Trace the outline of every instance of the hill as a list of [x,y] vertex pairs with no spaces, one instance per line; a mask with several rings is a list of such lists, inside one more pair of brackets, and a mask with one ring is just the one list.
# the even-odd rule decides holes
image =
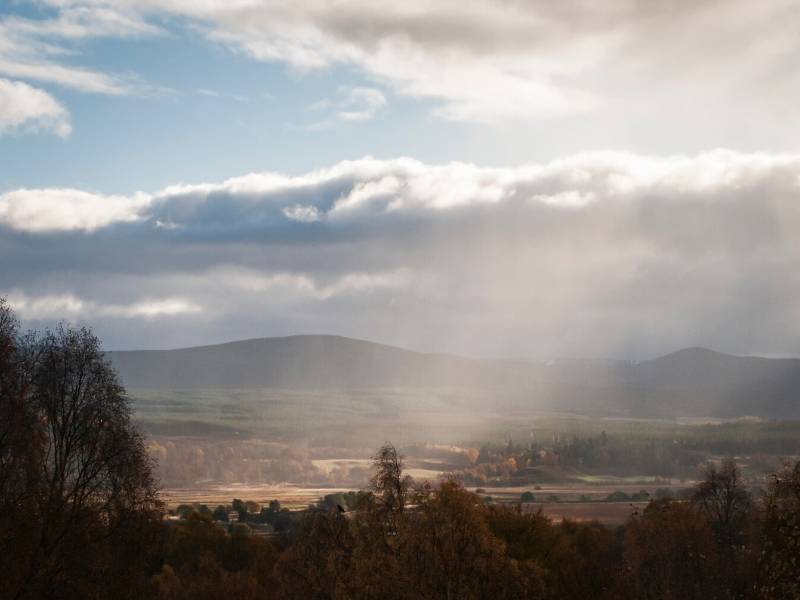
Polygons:
[[700,414],[730,417],[749,415],[778,418],[800,417],[800,360],[728,355],[703,348],[688,348],[638,365],[628,373],[626,383],[644,391],[652,401],[667,400],[671,410],[686,414]]
[[521,384],[522,370],[502,361],[481,361],[447,355],[421,353],[381,344],[337,336],[321,335],[300,335],[288,337],[252,339],[222,344],[165,351],[119,351],[107,353],[128,387],[181,389],[224,388],[330,389],[335,390],[402,387],[499,386]]
[[216,345],[164,351],[120,351],[107,353],[128,388],[160,389],[221,389],[356,390],[386,388],[461,388],[484,393],[497,408],[565,410],[602,415],[664,417],[736,417],[749,415],[770,418],[800,418],[800,360],[735,356],[701,348],[687,348],[656,359],[641,362],[568,360],[541,362],[479,360],[441,354],[427,354],[376,343],[336,336],[305,335],[276,338],[254,339]]

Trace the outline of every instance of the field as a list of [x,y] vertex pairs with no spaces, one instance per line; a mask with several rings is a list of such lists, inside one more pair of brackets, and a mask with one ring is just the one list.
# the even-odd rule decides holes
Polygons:
[[[523,503],[523,509],[527,511],[541,511],[556,522],[565,519],[576,521],[596,520],[611,525],[621,525],[633,514],[639,512],[646,506],[646,502],[608,502],[604,499],[615,490],[633,494],[643,489],[651,493],[656,490],[633,486],[542,486],[535,492],[538,497],[558,496],[559,501],[550,501]],[[252,501],[265,506],[272,500],[278,500],[283,506],[292,510],[301,510],[318,501],[325,495],[349,491],[345,488],[318,488],[283,485],[234,485],[230,486],[214,486],[163,490],[163,495],[168,508],[174,508],[182,504],[205,504],[211,507],[229,504],[233,498]],[[519,502],[522,489],[506,488],[482,488],[479,495],[491,497],[491,502],[512,503]]]
[[682,439],[726,444],[732,442],[747,444],[796,442],[800,434],[800,421],[771,421],[752,418],[732,419],[649,419],[610,417],[594,414],[563,413],[530,408],[531,400],[517,395],[453,389],[378,389],[334,392],[262,389],[232,390],[159,390],[134,389],[129,392],[134,404],[136,417],[146,432],[153,435],[231,439],[265,439],[274,442],[301,442],[309,446],[328,446],[372,448],[390,438],[398,447],[419,444],[462,444],[466,441],[548,440],[561,436],[589,436],[606,432],[610,435],[661,440]]
[[[406,472],[417,480],[435,480],[448,473],[457,473],[467,485],[496,502],[517,502],[524,491],[532,491],[537,501],[529,506],[539,508],[554,518],[587,519],[596,518],[613,524],[623,521],[640,503],[604,501],[608,495],[619,490],[631,496],[643,490],[653,495],[658,488],[682,489],[691,486],[705,460],[735,455],[745,467],[753,485],[763,485],[763,474],[800,452],[800,423],[741,419],[644,420],[528,410],[523,399],[509,396],[487,397],[482,393],[445,389],[411,391],[394,389],[342,392],[259,390],[208,390],[174,391],[132,390],[136,417],[148,437],[151,451],[156,458],[167,504],[196,503],[213,505],[230,503],[234,497],[264,503],[276,498],[291,509],[305,508],[327,493],[365,488],[371,474],[370,456],[380,444],[391,440],[406,456]],[[635,451],[681,447],[692,459],[669,475],[623,464],[603,468],[562,463],[519,470],[525,475],[502,475],[505,447],[514,443],[514,449],[561,447],[573,440],[590,440],[602,436],[631,445]],[[498,472],[479,484],[472,480],[476,456],[483,447],[493,448]]]
[[326,494],[349,491],[343,488],[318,488],[283,485],[233,485],[231,486],[214,486],[190,488],[166,489],[162,490],[162,496],[168,508],[174,508],[181,504],[205,504],[211,507],[230,504],[233,498],[238,498],[245,501],[253,501],[263,505],[267,504],[272,500],[278,500],[283,506],[292,510],[304,509],[318,501]]

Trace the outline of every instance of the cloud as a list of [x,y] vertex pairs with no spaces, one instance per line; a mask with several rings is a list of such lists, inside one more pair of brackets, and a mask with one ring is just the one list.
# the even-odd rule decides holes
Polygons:
[[315,2],[261,5],[248,2],[226,10],[220,5],[201,7],[172,3],[169,8],[210,24],[208,38],[242,50],[257,60],[282,61],[300,71],[311,71],[339,64],[357,67],[378,82],[386,83],[403,95],[441,102],[435,113],[451,120],[491,121],[500,118],[545,118],[584,113],[598,104],[597,95],[567,81],[557,61],[570,57],[572,68],[583,69],[590,58],[589,49],[569,48],[546,55],[547,48],[539,42],[543,36],[554,37],[547,27],[548,16],[538,4],[497,6],[487,1],[457,2],[446,0],[434,4],[417,2],[388,7],[357,0],[333,5]]
[[20,82],[0,78],[0,135],[16,131],[46,131],[54,133],[63,138],[68,137],[72,130],[69,113],[60,103],[45,91]]
[[346,95],[345,100],[337,114],[338,119],[346,121],[356,121],[369,120],[375,117],[376,113],[386,105],[386,99],[383,93],[379,90],[371,88],[359,87],[354,87],[346,90]]
[[330,114],[324,119],[313,123],[304,128],[311,131],[317,131],[331,128],[338,122],[349,122],[368,121],[374,119],[379,112],[386,106],[387,102],[385,95],[378,89],[354,86],[339,86],[339,98],[334,100],[327,98],[319,100],[310,105],[309,109],[313,111],[326,111]]
[[[41,0],[55,15],[43,20],[8,18],[0,22],[0,71],[14,77],[38,79],[100,93],[141,93],[146,86],[136,80],[66,65],[58,57],[71,49],[65,44],[98,36],[133,37],[164,35],[167,24],[176,24],[254,60],[283,63],[300,75],[337,67],[354,71],[377,87],[430,103],[432,114],[443,119],[482,123],[555,122],[554,132],[567,117],[577,120],[586,137],[592,134],[627,141],[644,125],[665,144],[678,132],[690,137],[698,128],[727,142],[732,122],[739,138],[778,136],[799,116],[796,104],[788,101],[800,92],[800,76],[794,66],[800,15],[791,1],[753,3],[748,0],[696,3],[632,3],[628,1],[554,3],[543,0],[500,2],[496,0],[415,0],[389,5],[364,0],[279,2],[254,0]],[[374,115],[374,103],[340,111],[339,118],[362,119]],[[658,126],[669,118],[670,128]]]
[[54,231],[81,231],[88,232],[117,223],[131,222],[140,218],[139,213],[150,201],[149,196],[142,194],[131,197],[117,196],[107,196],[71,189],[21,189],[0,194],[0,222],[13,229],[35,233]]
[[128,10],[118,7],[104,6],[102,2],[82,2],[72,3],[66,2],[55,2],[55,6],[59,7],[54,18],[30,19],[12,16],[6,17],[3,21],[4,27],[12,31],[18,36],[46,37],[65,39],[84,39],[100,37],[135,38],[145,36],[161,35],[165,32],[160,28],[147,21],[134,11]]
[[321,301],[337,298],[355,296],[389,290],[400,290],[412,285],[411,274],[404,269],[388,272],[365,273],[351,272],[333,278],[326,282],[306,274],[286,272],[280,272],[265,274],[257,270],[228,265],[223,265],[202,273],[194,277],[193,284],[202,287],[204,278],[212,278],[227,289],[252,293],[268,293],[274,297],[283,298],[288,302],[305,301]]
[[228,99],[240,102],[248,102],[252,99],[248,96],[238,94],[234,94],[226,92],[222,92],[205,88],[199,88],[195,91],[198,95],[218,99]]
[[287,206],[282,209],[283,214],[289,219],[302,222],[312,222],[320,220],[319,210],[314,206],[309,206],[296,204],[291,206]]
[[553,119],[583,115],[600,115],[620,126],[633,119],[646,121],[667,114],[703,126],[711,116],[727,126],[745,119],[756,109],[761,114],[773,108],[778,124],[797,116],[797,109],[784,100],[795,96],[800,83],[793,59],[800,43],[796,37],[800,16],[792,2],[753,3],[747,0],[698,3],[632,3],[627,1],[554,3],[541,0],[502,3],[495,0],[415,0],[389,5],[364,0],[279,2],[207,0],[49,0],[49,4],[68,16],[54,29],[81,35],[80,19],[88,14],[105,13],[100,25],[108,34],[146,35],[163,16],[186,21],[209,39],[258,60],[284,63],[301,73],[339,66],[357,70],[377,85],[389,87],[397,93],[434,102],[434,114],[450,120],[486,122]]
[[45,319],[60,319],[80,317],[107,317],[131,319],[141,318],[148,319],[159,317],[170,317],[201,312],[202,308],[197,304],[183,299],[171,298],[156,300],[144,300],[126,305],[105,305],[81,299],[70,294],[46,295],[32,298],[24,294],[12,292],[6,298],[23,318],[36,320]]
[[138,229],[185,239],[213,239],[230,236],[271,234],[326,237],[332,230],[362,232],[436,223],[445,220],[511,214],[518,215],[563,214],[571,219],[578,214],[645,211],[688,206],[703,210],[738,207],[743,195],[767,185],[768,197],[749,199],[751,206],[773,208],[772,192],[791,199],[797,191],[800,159],[797,155],[746,154],[719,150],[692,157],[650,157],[618,152],[595,152],[580,154],[546,163],[506,168],[485,168],[458,162],[432,166],[410,158],[380,160],[367,157],[294,177],[274,172],[254,173],[217,183],[171,186],[153,193],[140,192],[131,196],[106,195],[72,189],[19,189],[0,194],[0,223],[13,230],[35,233],[80,231],[85,233],[125,223],[138,223]]
[[[423,349],[506,356],[614,355],[641,358],[695,344],[741,353],[800,354],[800,315],[795,304],[800,290],[800,244],[800,155],[716,151],[695,156],[653,157],[614,152],[584,153],[541,164],[486,168],[464,163],[432,165],[408,158],[348,160],[307,174],[255,173],[215,183],[180,185],[127,197],[66,190],[17,190],[0,195],[0,292],[25,299],[25,318],[45,321],[59,313],[93,323],[111,347],[168,347],[263,335],[324,332],[361,337]],[[179,311],[180,319],[147,320],[151,299],[179,299],[202,308]],[[156,314],[166,314],[165,305],[154,304]],[[39,299],[51,308],[32,308]]]
[[8,15],[0,17],[0,73],[17,78],[55,84],[84,92],[114,95],[153,95],[164,91],[145,84],[134,76],[111,74],[66,63],[63,58],[76,54],[73,44],[96,38],[135,38],[145,36],[162,35],[165,31],[149,22],[134,10],[117,7],[101,2],[53,3],[57,11],[54,16],[36,19],[31,19]]

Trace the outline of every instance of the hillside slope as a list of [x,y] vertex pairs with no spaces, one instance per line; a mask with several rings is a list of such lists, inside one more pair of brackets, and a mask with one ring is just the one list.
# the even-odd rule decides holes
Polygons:
[[496,403],[499,411],[512,405],[516,408],[568,410],[601,415],[663,417],[668,418],[701,416],[734,417],[749,415],[772,418],[800,418],[800,360],[734,356],[700,348],[690,348],[644,362],[567,360],[551,362],[480,360],[440,354],[427,354],[360,340],[335,336],[306,335],[246,340],[224,344],[165,351],[121,351],[107,353],[128,388],[160,389],[251,389],[255,388],[337,390],[352,390],[374,388],[425,388],[444,387],[486,391],[487,402]]
[[318,335],[301,335],[278,338],[261,338],[208,346],[162,351],[116,351],[108,354],[127,387],[184,389],[203,388],[222,388],[355,389],[378,387],[431,387],[459,385],[495,386],[508,384],[510,380],[519,385],[520,369],[511,368],[512,363],[473,360],[454,356],[420,353],[376,343],[336,336]]

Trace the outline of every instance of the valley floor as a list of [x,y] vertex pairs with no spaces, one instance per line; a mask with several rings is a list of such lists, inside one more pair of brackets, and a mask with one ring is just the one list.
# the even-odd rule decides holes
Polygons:
[[[553,484],[526,488],[503,487],[469,488],[482,496],[490,498],[489,502],[508,504],[520,502],[522,492],[529,491],[542,500],[521,503],[526,512],[535,512],[539,510],[556,522],[566,519],[582,522],[596,520],[609,525],[621,525],[633,514],[639,512],[647,505],[647,501],[608,501],[608,496],[618,491],[631,496],[644,490],[654,498],[657,487],[653,486],[596,484],[588,485]],[[172,509],[185,504],[206,505],[213,509],[217,506],[230,504],[233,498],[249,501],[265,506],[272,500],[278,500],[282,506],[291,510],[302,510],[320,501],[325,495],[346,492],[347,488],[322,488],[282,485],[216,485],[163,489],[162,496],[167,506]],[[676,493],[695,482],[686,482],[680,485],[658,486],[661,490],[670,486]]]

